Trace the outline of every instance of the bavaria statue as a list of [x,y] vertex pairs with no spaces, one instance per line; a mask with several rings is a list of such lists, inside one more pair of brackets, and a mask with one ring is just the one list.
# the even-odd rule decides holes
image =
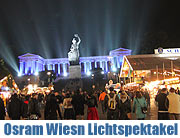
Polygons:
[[[73,38],[71,47],[69,52],[68,53],[68,59],[70,63],[70,65],[78,65],[79,63],[79,45],[81,41],[80,36],[79,38],[78,34],[74,34],[74,38]],[[78,39],[78,43],[76,39],[76,37]]]

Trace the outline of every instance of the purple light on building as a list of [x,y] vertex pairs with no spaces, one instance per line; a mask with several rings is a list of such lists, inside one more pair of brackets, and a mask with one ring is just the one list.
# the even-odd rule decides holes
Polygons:
[[[62,73],[66,75],[68,74],[69,63],[68,58],[61,58],[49,59],[45,59],[42,57],[38,55],[28,53],[18,57],[19,59],[19,74],[26,75],[32,75],[37,74],[41,71],[44,71],[46,66],[48,70],[52,70],[55,71],[55,65],[57,65],[57,72],[56,70],[57,75],[60,75]],[[115,69],[120,68],[121,65],[123,60],[123,56],[127,55],[131,55],[131,50],[122,48],[118,48],[120,49],[116,49],[109,52],[109,55],[105,56],[100,56],[84,57],[80,57],[79,61],[81,66],[81,71],[82,73],[86,73],[93,69],[93,65],[92,67],[93,63],[95,68],[96,68],[99,66],[106,74],[109,70],[107,69],[111,69],[111,70]],[[82,67],[83,64],[84,70]]]

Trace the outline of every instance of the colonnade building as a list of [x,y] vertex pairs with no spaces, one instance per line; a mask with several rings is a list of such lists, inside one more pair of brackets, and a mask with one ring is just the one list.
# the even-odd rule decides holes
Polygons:
[[[50,70],[55,72],[57,76],[67,76],[69,72],[69,68],[70,64],[68,60],[68,58],[62,58],[46,59],[38,55],[37,55],[29,53],[17,57],[19,58],[19,76],[26,75],[38,75],[40,71],[45,71],[45,69]],[[81,57],[79,58],[79,62],[81,69],[81,73],[82,75],[87,74],[93,69],[97,68],[101,68],[104,72],[105,74],[112,71],[112,72],[116,72],[120,68],[123,61],[123,56],[131,55],[131,50],[122,48],[118,48],[109,52],[109,55],[105,56],[99,56],[85,57]]]

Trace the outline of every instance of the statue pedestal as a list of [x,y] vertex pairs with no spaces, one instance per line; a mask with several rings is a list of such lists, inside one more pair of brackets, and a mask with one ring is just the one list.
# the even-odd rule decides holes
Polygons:
[[69,79],[80,79],[81,77],[81,69],[80,65],[75,65],[71,66],[70,64],[69,69]]

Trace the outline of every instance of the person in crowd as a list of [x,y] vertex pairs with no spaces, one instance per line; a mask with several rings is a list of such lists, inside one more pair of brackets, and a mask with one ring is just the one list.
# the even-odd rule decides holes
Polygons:
[[37,119],[41,118],[40,107],[39,109],[38,99],[38,95],[34,93],[33,92],[31,99],[29,100],[28,107],[28,111],[29,119],[32,120],[39,120]]
[[20,120],[20,119],[22,112],[21,108],[22,104],[22,103],[19,99],[17,94],[16,93],[12,95],[9,101],[7,109],[8,114],[10,119],[15,120]]
[[128,92],[131,94],[129,94],[131,101],[133,101],[135,96],[135,89],[134,91],[133,89]]
[[98,107],[97,100],[95,96],[94,96],[92,92],[89,92],[87,95],[86,99],[85,100],[86,103],[88,107],[87,116],[87,120],[99,120],[99,118],[98,113],[96,107]]
[[71,91],[71,96],[74,96],[75,94],[75,92],[73,91]]
[[99,90],[96,91],[97,96],[98,100],[101,93],[101,91]]
[[143,107],[147,108],[147,104],[145,98],[143,97],[141,92],[137,91],[136,93],[136,97],[134,97],[133,104],[133,113],[136,113],[136,118],[139,120],[144,120],[146,116],[145,112],[144,114],[142,110]]
[[146,88],[144,92],[144,96],[145,98],[147,103],[147,107],[150,107],[150,97],[149,93],[147,89]]
[[132,95],[132,93],[130,89],[129,88],[126,92],[128,96],[128,97],[131,101]]
[[62,109],[63,99],[62,95],[59,94],[59,92],[55,92],[56,99],[60,110],[60,114],[59,115],[60,119],[62,119]]
[[131,118],[131,102],[126,92],[122,92],[120,96],[120,120],[130,120]]
[[81,96],[82,94],[85,99],[86,99],[87,95],[88,95],[87,91],[82,92],[84,93],[81,92]]
[[110,120],[117,120],[119,117],[119,99],[117,95],[115,94],[114,89],[115,88],[111,87],[109,88],[110,92],[110,93],[105,96],[104,104],[105,108],[105,111],[107,111],[107,119]]
[[21,111],[22,109],[22,118],[25,120],[29,119],[28,118],[28,108],[29,98],[30,98],[28,94],[26,97],[25,95],[25,100],[23,102],[21,107],[22,107]]
[[176,93],[180,95],[180,92],[179,87],[177,87],[176,92]]
[[[160,94],[162,89],[158,89],[157,94],[157,95]],[[168,91],[167,94],[168,96]]]
[[83,95],[79,93],[81,92],[79,90],[78,88],[75,94],[72,98],[72,104],[74,108],[75,114],[77,120],[83,120],[84,118],[84,109],[85,99]]
[[102,113],[104,114],[105,113],[104,104],[104,100],[106,95],[106,91],[104,90],[103,90],[100,95],[99,97],[99,101],[101,105],[102,109]]
[[168,109],[170,120],[180,120],[180,95],[179,95],[175,93],[175,89],[173,88],[172,88],[168,91],[170,92],[168,96],[167,97],[166,105]]
[[0,96],[0,120],[5,120],[6,112],[5,114],[5,109],[4,102]]
[[61,120],[62,119],[60,109],[58,104],[57,101],[55,94],[51,94],[50,97],[50,98],[46,103],[44,112],[44,116],[46,120],[57,120],[58,118],[58,114]]
[[64,113],[64,119],[68,120],[72,120],[75,119],[75,116],[73,107],[72,102],[72,98],[69,92],[65,94],[67,95],[66,96],[63,101]]
[[39,93],[38,96],[38,102],[40,110],[43,110],[44,108],[44,95],[41,93]]
[[120,96],[122,92],[122,91],[120,90],[117,95],[120,100]]
[[167,90],[168,89],[164,88],[160,91],[158,91],[160,92],[156,95],[155,100],[158,104],[158,120],[169,120],[169,115],[168,110],[165,104],[167,99]]
[[64,90],[64,88],[60,93],[61,98],[62,98],[60,102],[60,110],[62,114],[62,118],[64,118],[64,111],[63,102],[66,96],[66,94]]

